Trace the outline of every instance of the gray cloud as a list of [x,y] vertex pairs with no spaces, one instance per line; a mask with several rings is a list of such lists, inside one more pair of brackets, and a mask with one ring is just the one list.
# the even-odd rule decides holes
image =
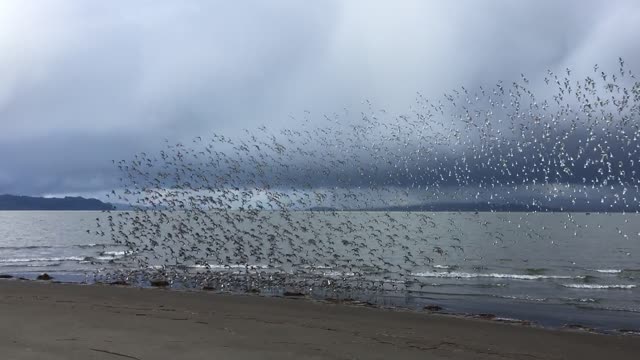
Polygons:
[[94,192],[112,188],[119,176],[110,159],[128,158],[137,151],[153,151],[162,147],[164,138],[181,141],[212,132],[238,134],[240,130],[265,124],[272,128],[295,127],[304,110],[311,110],[311,120],[347,108],[357,115],[362,99],[370,99],[374,106],[396,114],[413,107],[416,91],[427,97],[438,97],[448,89],[462,85],[470,88],[502,79],[508,82],[524,73],[531,77],[542,77],[547,68],[562,69],[568,65],[576,72],[588,72],[595,63],[614,66],[619,55],[632,67],[639,63],[640,49],[633,44],[640,27],[640,8],[635,1],[571,1],[487,2],[465,1],[452,4],[419,1],[389,2],[358,1],[311,4],[293,1],[269,2],[158,1],[94,3],[70,0],[31,4],[7,0],[0,5],[0,192],[35,194]]

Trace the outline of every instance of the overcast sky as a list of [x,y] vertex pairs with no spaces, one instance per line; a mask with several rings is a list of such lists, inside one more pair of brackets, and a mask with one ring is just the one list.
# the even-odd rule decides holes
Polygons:
[[416,91],[430,98],[459,85],[470,87],[517,79],[522,72],[533,78],[549,69],[573,68],[575,72],[590,70],[594,64],[615,64],[620,55],[636,71],[640,58],[637,36],[640,32],[640,3],[636,1],[455,1],[303,1],[56,1],[3,0],[0,4],[0,192],[36,195],[94,193],[113,188],[116,174],[110,159],[129,158],[134,152],[158,150],[165,138],[178,141],[213,132],[231,134],[261,125],[285,127],[307,109],[315,116],[356,107],[365,99],[391,112],[402,112],[414,104]]

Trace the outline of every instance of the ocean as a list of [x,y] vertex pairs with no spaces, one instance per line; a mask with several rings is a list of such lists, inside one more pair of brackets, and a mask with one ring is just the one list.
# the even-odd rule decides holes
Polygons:
[[[371,292],[356,289],[342,296],[383,305],[421,309],[427,305],[441,307],[446,313],[491,314],[497,317],[527,320],[545,326],[579,325],[604,331],[640,329],[640,214],[532,213],[478,213],[468,212],[406,213],[360,212],[326,213],[291,212],[296,223],[317,222],[322,232],[309,231],[299,234],[300,243],[294,246],[297,253],[315,253],[292,265],[282,264],[282,272],[294,274],[299,266],[328,278],[345,279],[359,274],[391,284],[384,292]],[[92,283],[94,275],[133,266],[131,249],[111,242],[111,237],[95,234],[96,219],[104,220],[108,214],[103,212],[0,212],[0,273],[33,280],[44,271],[60,281]],[[260,271],[269,267],[264,258],[246,256],[247,264],[224,264],[212,258],[206,266],[214,271],[236,271],[249,268]],[[367,264],[375,259],[362,253],[351,254],[348,244],[356,240],[387,264],[387,272],[372,271]],[[284,221],[276,213],[264,215],[263,224],[280,224]],[[319,297],[327,296],[323,289],[310,289],[309,294]],[[323,255],[312,250],[327,246],[333,247]],[[392,240],[393,246],[377,241],[386,237]],[[220,253],[231,254],[232,248],[217,248]],[[401,264],[404,270],[392,271],[394,264]],[[331,240],[323,243],[309,242],[320,238]],[[280,255],[289,252],[280,245]],[[190,264],[196,271],[203,265]],[[239,225],[249,230],[251,224]],[[418,231],[411,227],[423,224]],[[330,260],[340,258],[340,264]]]

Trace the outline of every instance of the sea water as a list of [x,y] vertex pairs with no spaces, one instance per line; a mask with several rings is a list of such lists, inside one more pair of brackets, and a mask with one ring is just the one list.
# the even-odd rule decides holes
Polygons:
[[[335,247],[329,253],[344,251],[339,258],[349,259],[348,248],[340,246],[341,240],[359,239],[369,248],[374,248],[379,239],[391,234],[416,261],[409,272],[388,270],[388,274],[376,272],[370,276],[391,281],[396,285],[385,296],[366,294],[351,294],[356,298],[366,299],[385,305],[421,308],[426,305],[440,305],[447,311],[462,313],[491,313],[504,317],[533,320],[544,325],[580,324],[600,329],[640,329],[640,219],[638,214],[532,213],[473,213],[469,212],[403,213],[362,212],[316,213],[295,212],[290,215],[299,221],[319,222],[324,233],[300,233],[301,244],[316,237],[334,240],[330,244],[313,245]],[[104,223],[106,212],[0,212],[0,274],[10,274],[32,279],[44,271],[63,281],[90,281],[92,274],[131,266],[132,249],[112,243],[110,237],[96,233],[96,219]],[[327,277],[347,277],[366,272],[367,257],[359,253],[360,261],[348,261],[350,268],[316,257],[317,264],[306,262],[306,266]],[[264,261],[248,258],[249,264],[216,264],[212,258],[208,267],[223,270],[250,267],[259,269],[269,267]],[[402,258],[407,252],[398,252],[382,243],[380,252],[387,263],[407,265]],[[273,224],[283,223],[275,212],[262,219]],[[428,225],[418,233],[411,227],[421,222]],[[337,225],[349,222],[348,232]],[[390,226],[386,219],[405,226]],[[353,268],[362,263],[363,269]],[[435,252],[435,247],[445,250]]]

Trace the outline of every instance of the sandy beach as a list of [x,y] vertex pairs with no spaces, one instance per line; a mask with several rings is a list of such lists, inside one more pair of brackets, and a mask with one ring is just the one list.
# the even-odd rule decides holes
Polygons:
[[340,304],[331,304],[299,299],[217,294],[206,292],[187,292],[100,285],[78,285],[0,279],[0,347],[3,359],[313,359],[604,359],[636,359],[640,351],[640,337],[601,335],[569,330],[554,330],[435,314],[388,310]]

